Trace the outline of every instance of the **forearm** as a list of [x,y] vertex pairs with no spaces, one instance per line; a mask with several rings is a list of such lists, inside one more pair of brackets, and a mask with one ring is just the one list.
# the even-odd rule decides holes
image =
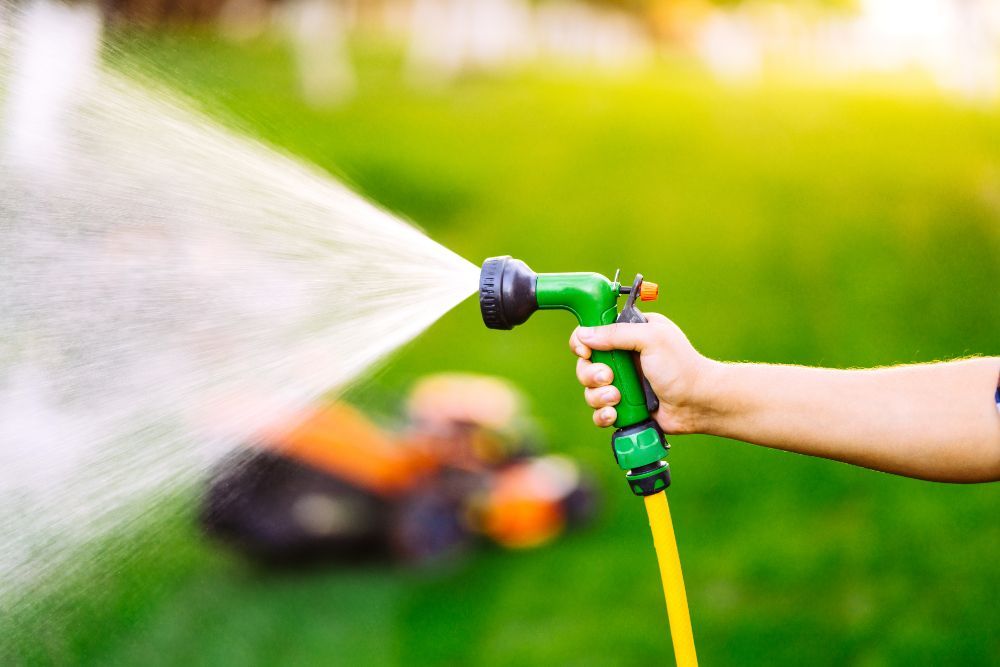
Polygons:
[[939,481],[972,482],[1000,479],[1000,418],[994,400],[1000,369],[1000,358],[978,358],[953,362],[867,370],[841,370],[756,364],[714,364],[705,383],[708,387],[694,418],[695,430],[804,454],[823,457],[897,474]]

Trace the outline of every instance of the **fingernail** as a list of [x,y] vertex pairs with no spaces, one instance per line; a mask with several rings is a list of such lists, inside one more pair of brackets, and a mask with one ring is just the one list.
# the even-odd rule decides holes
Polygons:
[[602,421],[609,422],[613,420],[613,413],[611,408],[601,408],[601,413],[600,417]]
[[615,394],[616,394],[615,390],[609,388],[601,392],[601,399],[605,401],[611,401],[615,399]]
[[608,371],[601,371],[597,373],[596,378],[597,381],[603,383],[609,383],[612,379],[611,373]]

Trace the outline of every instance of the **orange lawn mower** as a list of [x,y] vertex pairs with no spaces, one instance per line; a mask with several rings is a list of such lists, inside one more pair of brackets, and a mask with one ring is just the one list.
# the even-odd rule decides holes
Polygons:
[[540,455],[520,394],[507,383],[495,378],[464,375],[437,375],[418,382],[406,402],[407,426],[398,432],[383,429],[357,409],[342,402],[318,407],[301,416],[294,426],[277,429],[223,461],[212,473],[202,504],[200,522],[206,533],[262,564],[280,566],[336,562],[394,561],[422,565],[451,560],[482,538],[507,548],[527,548],[547,543],[569,528],[585,524],[595,513],[595,488],[575,463],[566,457]]

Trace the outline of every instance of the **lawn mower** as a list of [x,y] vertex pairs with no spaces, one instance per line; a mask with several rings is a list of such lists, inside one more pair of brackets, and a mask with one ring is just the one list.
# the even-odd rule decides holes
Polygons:
[[342,402],[316,407],[299,416],[293,423],[274,429],[221,462],[212,473],[203,498],[199,522],[206,533],[263,565],[280,566],[341,562],[393,561],[423,565],[454,559],[479,539],[509,548],[527,548],[547,543],[568,528],[584,525],[595,513],[595,488],[574,462],[563,456],[542,456],[518,391],[499,379],[464,375],[441,375],[425,378],[415,386],[406,402],[407,425],[396,431],[385,429],[354,407]]

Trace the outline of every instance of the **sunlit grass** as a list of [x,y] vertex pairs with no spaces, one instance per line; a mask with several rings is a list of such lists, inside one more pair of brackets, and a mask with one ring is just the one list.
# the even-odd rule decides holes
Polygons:
[[[414,90],[401,81],[394,52],[362,43],[359,97],[340,109],[312,110],[298,99],[290,56],[278,41],[265,40],[238,46],[176,36],[123,40],[119,66],[141,65],[227,121],[339,174],[373,199],[413,219],[441,242],[473,259],[510,252],[540,270],[641,271],[661,284],[660,309],[678,321],[701,350],[723,358],[860,366],[999,352],[996,331],[1000,308],[1000,119],[988,111],[950,105],[934,94],[885,95],[871,89],[807,89],[773,81],[759,89],[726,89],[685,66],[625,79],[552,76],[543,71],[466,78],[445,93]],[[653,556],[640,506],[628,495],[609,457],[606,434],[592,430],[565,345],[572,324],[567,316],[540,316],[510,334],[485,331],[472,301],[462,305],[352,393],[361,404],[385,406],[421,373],[458,369],[503,374],[523,385],[553,446],[583,460],[604,482],[608,504],[598,527],[543,550],[512,554],[488,551],[453,572],[426,577],[410,573],[336,572],[301,578],[262,577],[200,546],[184,518],[154,522],[124,566],[96,563],[95,580],[128,582],[128,587],[94,587],[90,614],[41,613],[23,624],[14,649],[26,660],[102,664],[668,664],[670,651]],[[1000,660],[996,517],[1000,488],[931,485],[704,437],[674,438],[672,504],[703,664],[993,664]],[[46,625],[43,641],[22,631]]]

